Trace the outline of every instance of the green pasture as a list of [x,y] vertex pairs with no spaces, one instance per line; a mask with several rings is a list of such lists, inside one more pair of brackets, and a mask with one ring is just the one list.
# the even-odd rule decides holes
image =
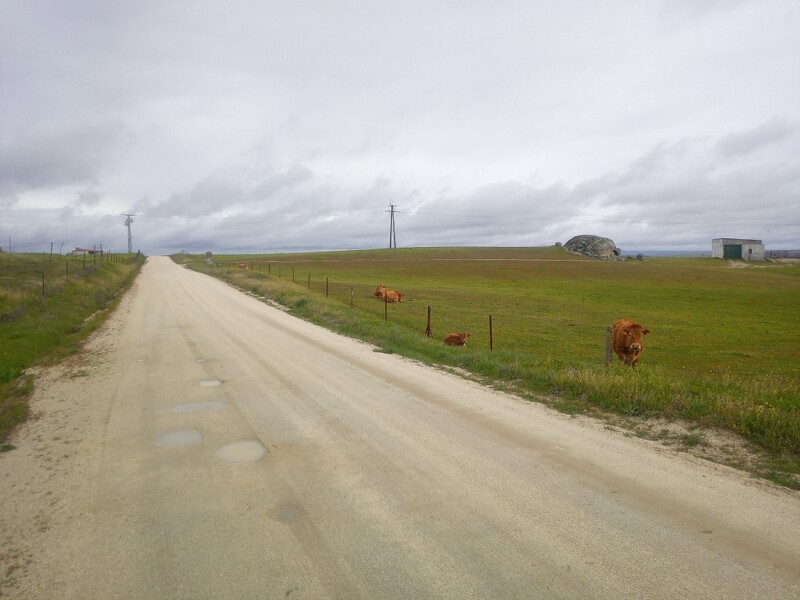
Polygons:
[[606,262],[577,258],[559,248],[527,249],[421,249],[290,255],[224,257],[217,263],[247,264],[255,272],[291,280],[307,288],[310,274],[312,289],[324,294],[327,277],[329,296],[349,305],[352,286],[354,311],[383,317],[384,305],[371,296],[378,282],[406,294],[403,304],[389,306],[389,320],[424,332],[429,304],[432,311],[432,328],[437,338],[452,332],[470,331],[470,348],[489,348],[488,316],[492,315],[494,348],[528,354],[530,359],[573,360],[576,365],[595,364],[604,360],[604,327],[623,316],[639,321],[654,332],[647,339],[642,365],[660,365],[695,376],[722,375],[734,371],[760,375],[782,372],[800,377],[800,310],[800,268],[771,262],[759,267],[732,268],[718,259],[661,259]]
[[[439,248],[248,256],[216,256],[212,267],[196,257],[176,256],[175,260],[229,280],[246,289],[271,296],[302,316],[371,342],[385,349],[430,362],[459,366],[515,388],[553,395],[563,410],[576,410],[579,402],[630,415],[678,416],[732,429],[777,454],[800,455],[800,265],[770,262],[755,264],[708,259],[669,258],[604,262],[575,257],[561,248]],[[617,362],[605,367],[605,327],[620,317],[628,317],[651,329],[639,367],[636,371]],[[405,302],[386,306],[371,295],[377,283],[403,292]],[[470,332],[468,349],[445,347],[440,341],[448,332]],[[432,313],[432,340],[424,337],[428,305]],[[491,314],[493,351],[489,351],[489,319]]]
[[25,369],[48,360],[56,359],[76,350],[78,344],[97,322],[86,319],[110,304],[121,289],[131,281],[144,261],[144,256],[108,255],[90,257],[37,254],[18,254],[0,253],[0,444],[4,441],[13,426],[25,418],[27,411],[26,398],[32,388],[31,380],[21,377]]

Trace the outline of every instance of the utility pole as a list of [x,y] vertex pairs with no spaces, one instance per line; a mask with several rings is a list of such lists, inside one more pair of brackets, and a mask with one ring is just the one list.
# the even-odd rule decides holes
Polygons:
[[395,216],[396,209],[396,205],[390,203],[390,210],[385,212],[390,212],[390,223],[389,244],[389,248],[397,248],[396,239]]
[[124,223],[127,227],[128,241],[128,248],[127,250],[129,254],[132,253],[132,244],[131,225],[134,220],[135,214],[126,214],[124,213],[121,215],[126,217]]

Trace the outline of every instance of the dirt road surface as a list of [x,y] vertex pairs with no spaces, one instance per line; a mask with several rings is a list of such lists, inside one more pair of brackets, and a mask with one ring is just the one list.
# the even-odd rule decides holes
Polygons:
[[127,297],[81,357],[40,372],[32,408],[36,416],[12,440],[18,449],[0,455],[0,583],[3,595],[12,598],[106,599],[115,598],[314,598],[504,598],[797,598],[800,593],[800,495],[728,469],[604,429],[602,424],[569,417],[334,334],[294,318],[216,280],[178,267],[166,258],[151,258]]

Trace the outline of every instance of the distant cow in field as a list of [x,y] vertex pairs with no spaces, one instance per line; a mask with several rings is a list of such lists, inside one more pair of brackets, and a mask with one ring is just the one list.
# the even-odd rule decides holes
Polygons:
[[402,302],[403,294],[397,291],[390,290],[386,290],[384,298],[386,302],[391,303],[397,303]]
[[238,263],[238,268],[243,269],[247,269],[248,267],[249,266],[245,263],[240,263],[239,265]]
[[643,348],[643,336],[648,335],[651,330],[643,328],[639,323],[634,322],[629,319],[620,319],[613,324],[612,329],[613,350],[624,364],[636,367],[641,355]]
[[388,290],[383,284],[376,286],[375,290],[373,295],[377,298],[383,300],[385,295]]
[[447,335],[443,340],[445,344],[451,346],[455,346],[466,347],[467,338],[471,337],[469,333],[463,332],[465,333],[452,333]]

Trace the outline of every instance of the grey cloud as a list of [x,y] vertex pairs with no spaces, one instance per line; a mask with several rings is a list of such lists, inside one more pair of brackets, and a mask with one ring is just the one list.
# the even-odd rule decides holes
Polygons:
[[102,198],[102,194],[97,191],[93,189],[87,189],[85,190],[80,190],[77,195],[76,204],[80,206],[94,206],[98,204]]
[[313,179],[313,174],[311,170],[302,165],[294,165],[286,172],[276,174],[267,178],[255,186],[250,193],[253,198],[258,199],[267,199],[276,194],[283,191],[294,188]]
[[101,119],[74,123],[42,122],[21,127],[4,137],[0,149],[0,193],[4,196],[24,191],[76,183],[83,184],[96,181],[99,175],[113,160],[113,156],[124,132],[124,125],[118,120]]
[[792,123],[783,118],[774,118],[750,130],[739,132],[723,137],[718,143],[717,147],[722,157],[738,157],[761,150],[768,146],[780,143],[798,132],[798,127],[796,123]]
[[[398,204],[397,231],[399,246],[479,245],[547,245],[586,232],[610,237],[625,249],[704,248],[713,237],[732,236],[764,238],[770,248],[794,245],[800,213],[795,201],[800,189],[800,165],[783,161],[767,144],[752,152],[762,160],[731,168],[718,152],[720,139],[687,139],[672,143],[658,144],[620,171],[574,184],[545,185],[508,181],[482,186],[466,193],[446,189],[429,193],[380,176],[362,188],[317,183],[309,168],[296,167],[258,179],[254,186],[224,176],[210,176],[141,216],[134,225],[134,245],[150,252],[164,253],[179,250],[229,252],[269,252],[378,247],[386,247],[389,229],[388,202]],[[106,244],[124,244],[125,230],[115,219],[103,223],[65,213],[49,234],[44,227],[29,235],[57,238],[78,224],[86,227],[93,222],[97,228],[88,241],[112,234]],[[784,150],[800,152],[796,135],[783,138]],[[221,207],[228,207],[231,216],[222,216]],[[270,193],[269,202],[255,190]]]
[[658,144],[618,173],[611,173],[570,186],[563,184],[539,185],[510,181],[483,186],[465,194],[445,189],[430,195],[413,188],[406,189],[388,178],[378,178],[360,192],[311,185],[299,192],[292,184],[284,188],[284,198],[295,205],[292,211],[273,210],[264,214],[273,218],[233,219],[212,223],[220,244],[263,250],[328,249],[387,246],[389,201],[398,205],[397,230],[399,245],[547,245],[585,232],[607,235],[626,247],[704,247],[713,236],[772,237],[776,243],[790,244],[792,229],[786,224],[800,221],[799,211],[790,207],[800,187],[800,166],[782,166],[784,162],[768,154],[764,164],[729,170],[718,155],[719,140],[688,139],[669,144]]
[[142,210],[152,215],[161,217],[180,216],[188,217],[209,216],[236,205],[242,198],[244,193],[240,185],[224,177],[211,176],[197,183],[189,190],[185,192],[174,194],[167,200],[151,207],[141,207]]
[[[54,3],[8,0],[0,26],[0,131],[0,204],[4,211],[0,235],[32,239],[74,234],[86,243],[107,233],[126,242],[118,212],[137,211],[134,240],[150,253],[185,249],[269,250],[385,246],[388,233],[388,203],[398,204],[398,240],[401,245],[507,244],[538,245],[593,231],[639,244],[704,244],[710,234],[774,237],[775,243],[797,241],[798,185],[798,13],[793,0],[672,0],[605,6],[569,1],[555,5],[515,0],[501,5],[412,2],[387,8],[367,3],[274,5],[268,2],[223,3],[218,0]],[[31,206],[74,207],[57,223],[48,210],[25,212]]]

